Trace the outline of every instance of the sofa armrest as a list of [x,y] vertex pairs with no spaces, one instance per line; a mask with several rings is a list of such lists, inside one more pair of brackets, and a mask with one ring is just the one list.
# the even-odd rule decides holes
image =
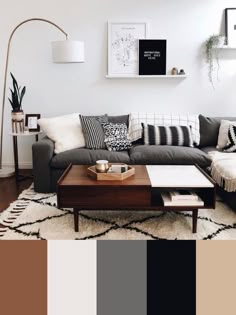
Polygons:
[[48,138],[46,137],[41,140],[33,144],[32,150],[33,158],[33,169],[34,183],[34,187],[35,191],[43,193],[50,192],[51,190],[51,175],[50,162],[54,154],[54,142]]

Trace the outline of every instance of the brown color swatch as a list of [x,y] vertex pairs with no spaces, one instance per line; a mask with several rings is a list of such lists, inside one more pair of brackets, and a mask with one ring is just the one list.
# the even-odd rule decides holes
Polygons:
[[0,241],[0,314],[9,315],[47,315],[47,241]]
[[236,315],[236,299],[235,295],[236,289],[236,241],[198,241],[197,246],[197,315]]

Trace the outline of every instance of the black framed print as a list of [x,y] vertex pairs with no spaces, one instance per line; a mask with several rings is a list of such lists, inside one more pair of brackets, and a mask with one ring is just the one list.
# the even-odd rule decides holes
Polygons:
[[225,11],[225,24],[227,44],[229,46],[236,47],[236,8],[226,8]]
[[166,75],[166,57],[167,45],[167,41],[165,40],[147,39],[149,40],[139,40],[139,75]]
[[40,126],[38,124],[38,120],[40,119],[41,115],[39,114],[26,114],[25,119],[25,126],[29,128],[27,129],[31,132],[39,132],[40,130]]

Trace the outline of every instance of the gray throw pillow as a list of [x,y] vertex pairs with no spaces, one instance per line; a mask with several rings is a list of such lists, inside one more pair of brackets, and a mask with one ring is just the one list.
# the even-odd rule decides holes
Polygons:
[[120,115],[118,116],[108,116],[108,121],[109,123],[113,123],[115,124],[120,123],[120,124],[122,123],[127,125],[128,128],[129,124],[129,115]]
[[216,147],[217,143],[220,125],[220,119],[212,117],[206,117],[202,115],[199,115],[200,129],[200,143],[199,147],[205,147],[212,146]]
[[84,116],[80,115],[81,124],[85,140],[85,144],[86,148],[91,149],[106,149],[105,138],[103,128],[101,124],[104,123],[108,122],[108,117],[106,113],[105,115],[101,116]]
[[236,121],[236,117],[206,117],[202,115],[199,115],[200,129],[200,143],[199,148],[206,147],[215,147],[217,146],[219,131],[222,119],[223,120]]
[[104,130],[105,136],[105,143],[109,151],[122,151],[130,149],[132,146],[131,140],[128,139],[128,131],[127,126],[126,124],[122,124],[116,123],[118,124],[108,123],[103,123],[102,125]]

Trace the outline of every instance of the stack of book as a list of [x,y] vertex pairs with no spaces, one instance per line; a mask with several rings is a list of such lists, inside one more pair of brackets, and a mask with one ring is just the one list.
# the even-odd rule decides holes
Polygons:
[[164,206],[204,206],[204,203],[202,199],[194,192],[193,192],[186,190],[181,190],[177,191],[163,192],[162,195],[161,193],[164,204]]

